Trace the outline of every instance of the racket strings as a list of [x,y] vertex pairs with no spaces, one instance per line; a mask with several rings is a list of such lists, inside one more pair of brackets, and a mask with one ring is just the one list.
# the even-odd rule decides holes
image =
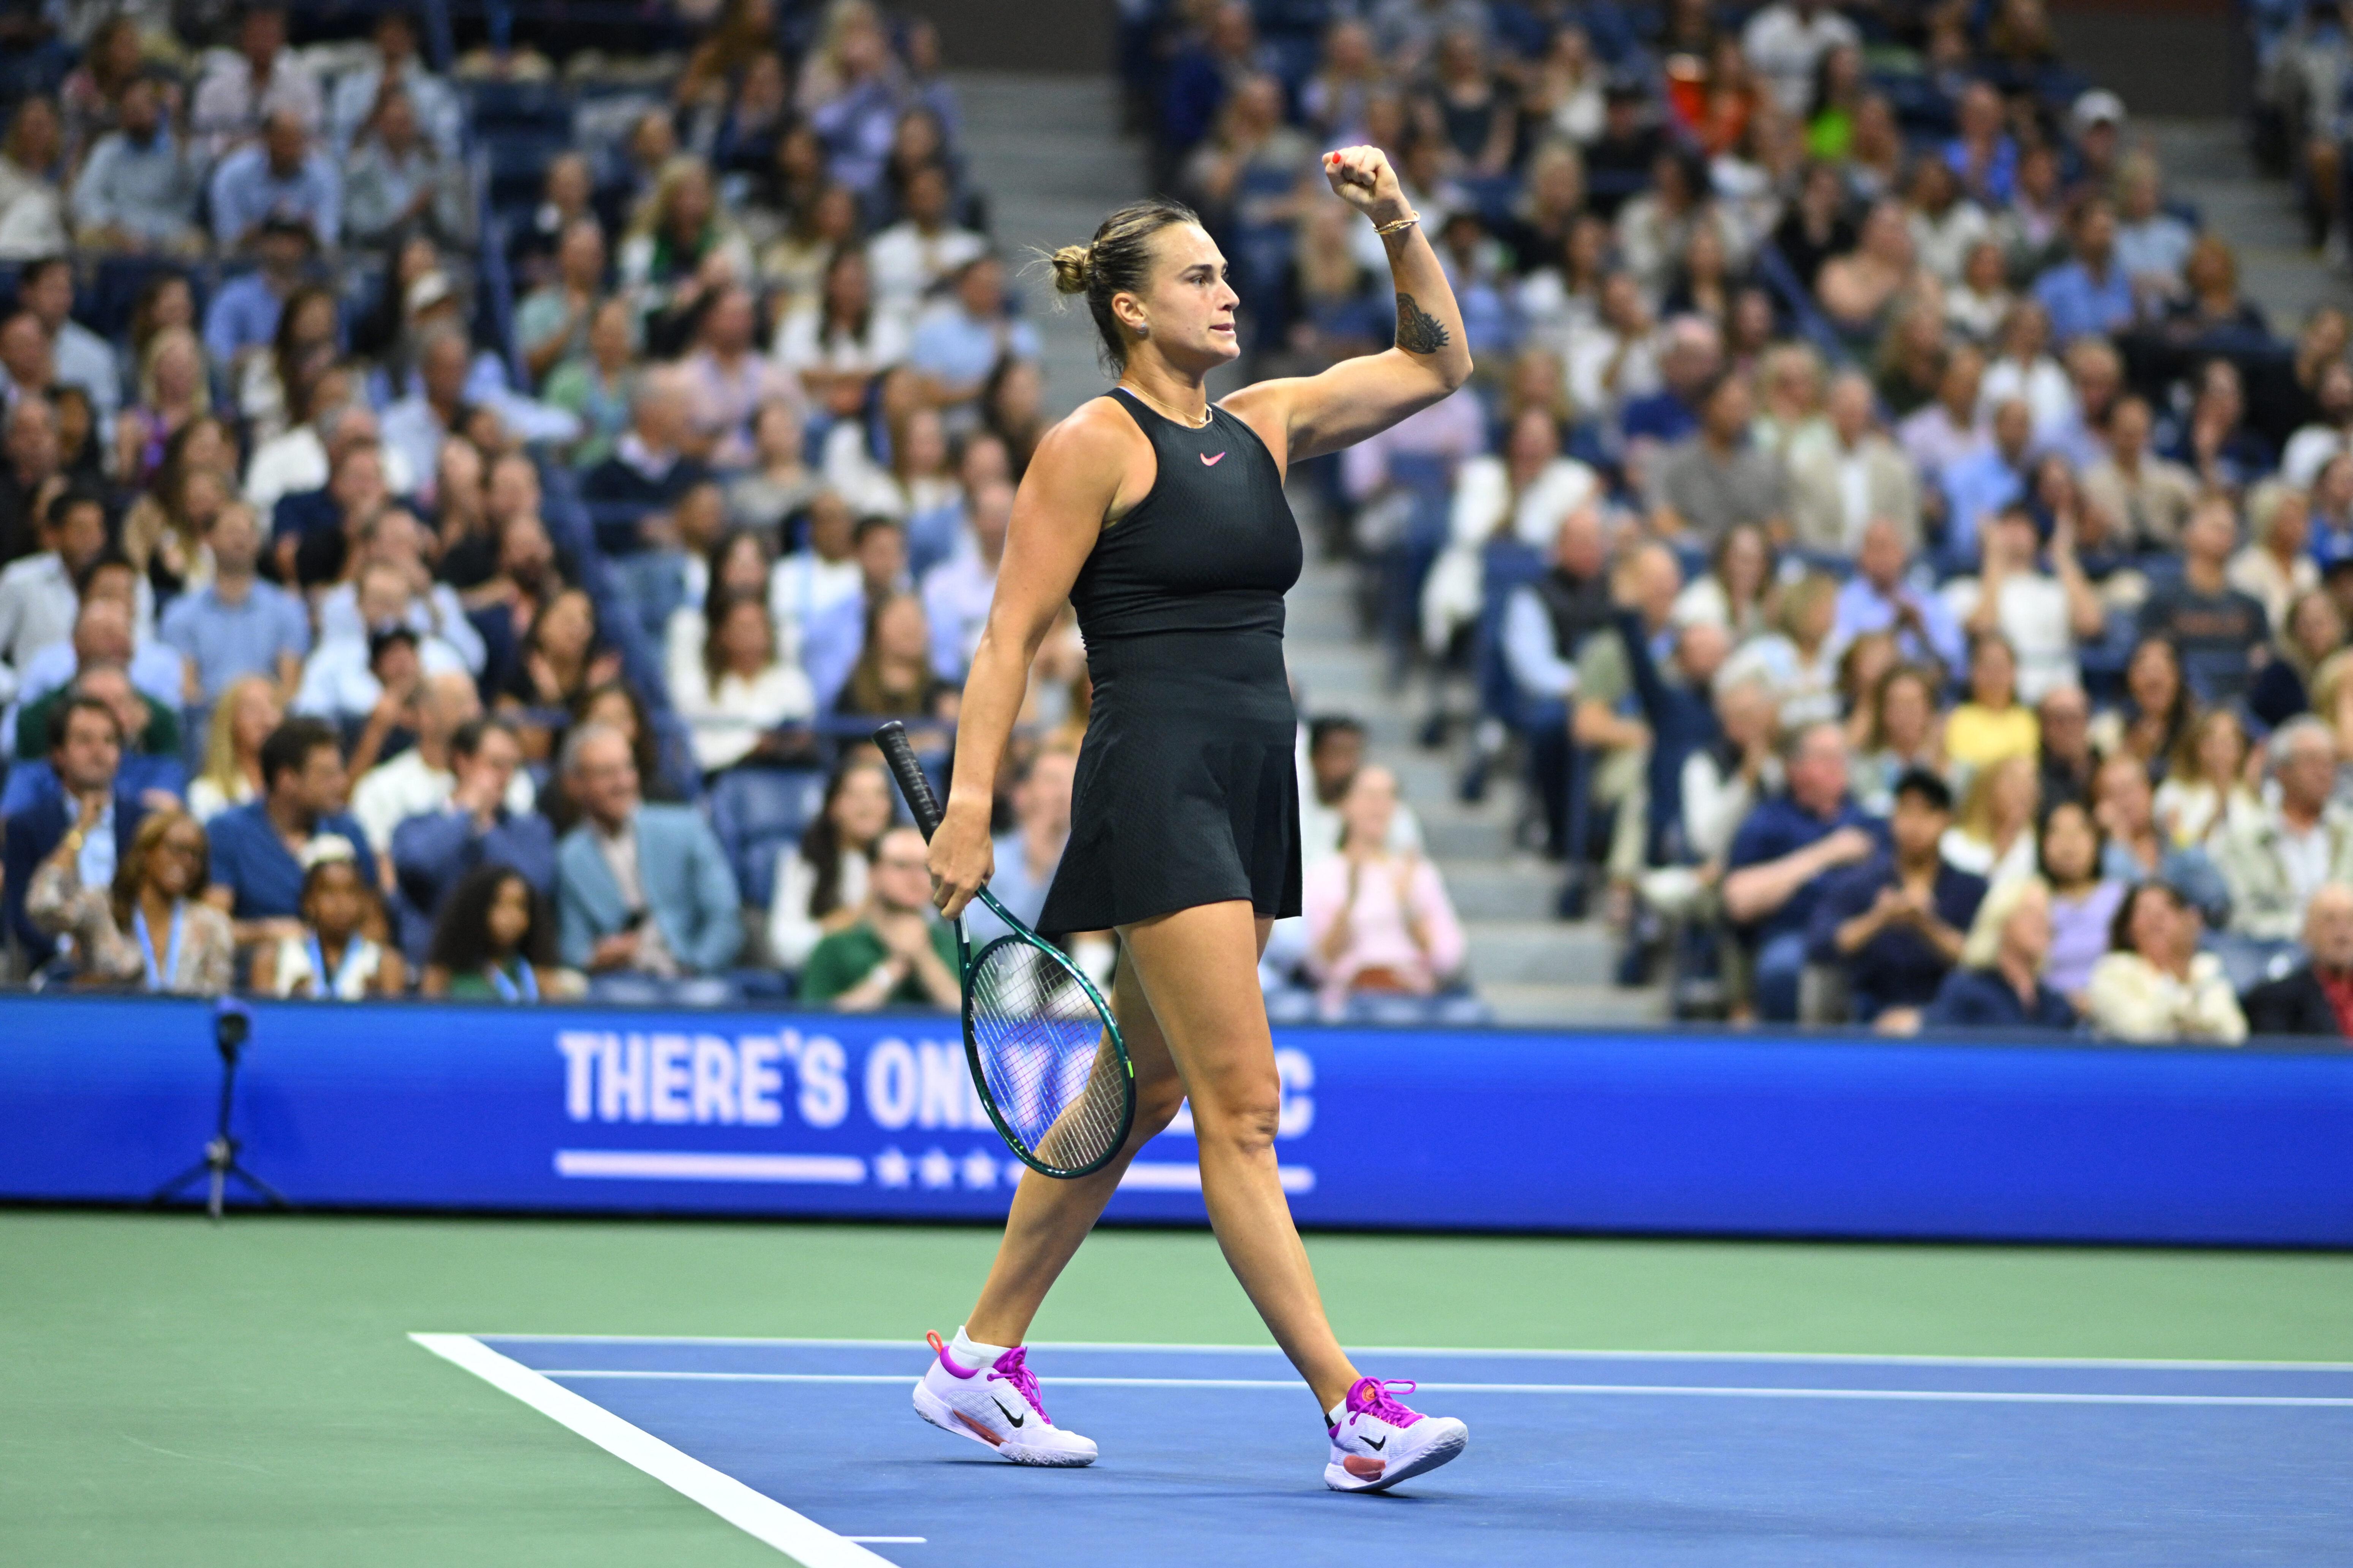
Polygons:
[[989,1096],[1017,1143],[1055,1170],[1074,1171],[1092,1168],[1113,1152],[1127,1130],[1127,1081],[1093,996],[1060,958],[1019,942],[999,942],[983,952],[971,976],[970,1026]]

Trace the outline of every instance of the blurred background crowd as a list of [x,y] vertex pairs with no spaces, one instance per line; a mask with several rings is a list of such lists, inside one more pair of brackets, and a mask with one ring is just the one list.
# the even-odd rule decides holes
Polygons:
[[[681,0],[539,26],[531,6],[401,9],[51,2],[0,12],[0,687],[8,961],[18,983],[281,994],[953,1005],[955,953],[867,731],[895,716],[942,768],[1021,475],[1050,416],[1093,388],[1044,386],[1040,342],[930,23],[856,0]],[[1156,187],[1193,203],[1233,264],[1250,376],[1302,374],[1388,345],[1394,313],[1380,246],[1320,182],[1321,150],[1366,141],[1388,150],[1456,288],[1479,369],[1472,385],[1367,444],[1291,475],[1314,552],[1349,574],[1357,650],[1463,801],[1525,800],[1519,841],[1560,864],[1550,913],[1608,925],[1626,984],[1663,982],[1676,1015],[1876,1026],[2081,1027],[2135,1040],[2344,1033],[2353,1005],[2353,367],[2344,311],[2270,320],[2091,62],[2063,60],[2040,0],[1618,4],[1618,0],[1138,0],[1117,10],[1123,109]],[[1279,1016],[1484,1018],[1472,941],[1397,769],[1366,759],[1367,724],[1303,683],[1307,914],[1278,930],[1264,973]],[[2295,184],[2316,251],[2341,251],[2338,107],[2349,49],[2333,7],[2249,12],[2261,132]],[[1084,650],[1067,621],[1041,653],[999,798],[998,897],[1034,915],[1060,854],[1088,692]]]

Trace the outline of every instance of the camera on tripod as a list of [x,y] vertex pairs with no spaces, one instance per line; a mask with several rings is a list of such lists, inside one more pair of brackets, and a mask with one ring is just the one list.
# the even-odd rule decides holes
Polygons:
[[232,1177],[243,1183],[272,1208],[290,1209],[293,1205],[275,1188],[254,1173],[239,1158],[240,1142],[231,1132],[234,1088],[242,1050],[252,1036],[252,1016],[248,1006],[235,999],[225,997],[216,1002],[213,1014],[214,1041],[223,1065],[215,1132],[198,1161],[158,1188],[151,1200],[156,1205],[165,1205],[197,1180],[206,1180],[208,1187],[207,1212],[215,1222],[223,1218],[227,1181]]

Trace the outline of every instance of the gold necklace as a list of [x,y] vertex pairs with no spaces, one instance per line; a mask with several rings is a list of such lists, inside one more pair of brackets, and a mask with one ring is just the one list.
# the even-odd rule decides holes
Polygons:
[[1138,387],[1122,381],[1118,384],[1126,388],[1134,395],[1174,423],[1185,427],[1197,430],[1208,428],[1213,422],[1213,414],[1206,410],[1201,419],[1196,423],[1169,410]]

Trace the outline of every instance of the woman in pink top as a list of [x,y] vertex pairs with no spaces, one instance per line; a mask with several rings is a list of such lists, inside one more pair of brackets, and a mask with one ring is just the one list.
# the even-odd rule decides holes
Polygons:
[[1310,945],[1308,968],[1318,982],[1323,1010],[1327,1016],[1337,1016],[1352,991],[1430,995],[1461,967],[1465,954],[1464,935],[1435,866],[1418,853],[1395,854],[1386,847],[1398,803],[1396,778],[1388,769],[1374,764],[1360,769],[1340,804],[1343,829],[1339,852],[1311,864],[1303,874],[1303,902]]

